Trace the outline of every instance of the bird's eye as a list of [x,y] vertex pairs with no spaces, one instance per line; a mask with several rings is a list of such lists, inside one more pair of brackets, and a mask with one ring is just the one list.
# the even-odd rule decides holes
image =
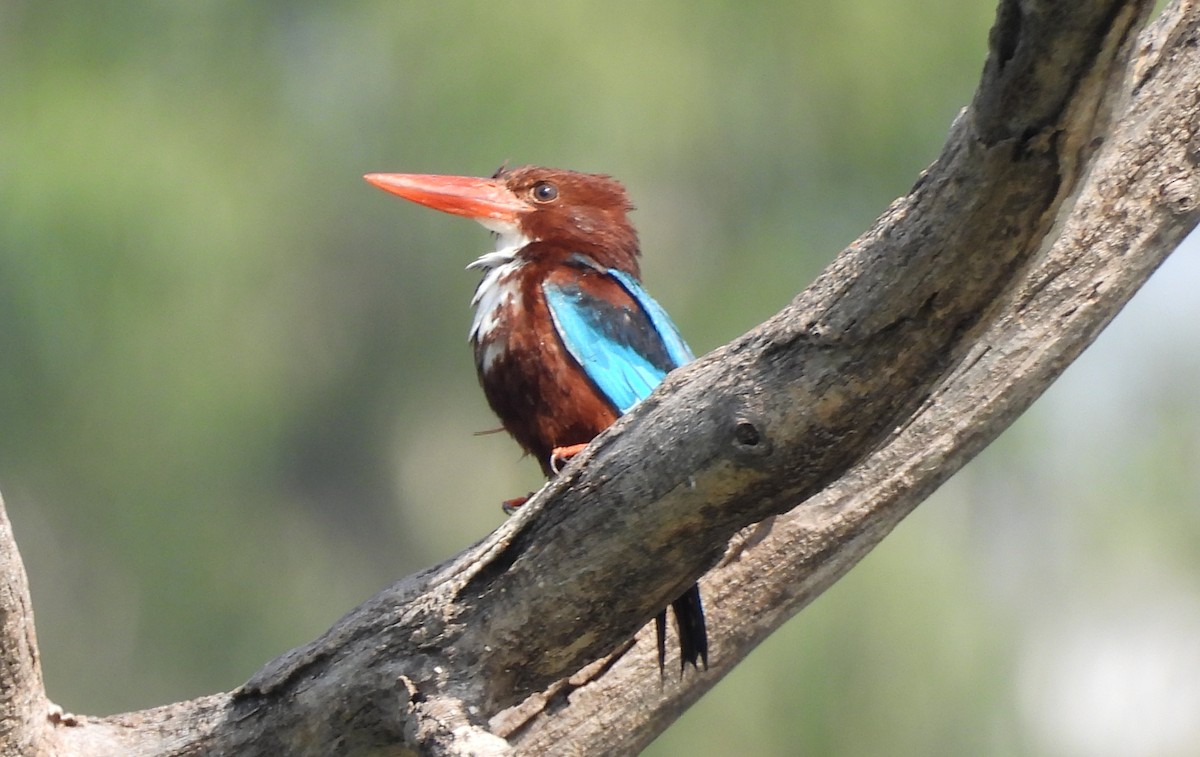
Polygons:
[[531,191],[532,198],[537,202],[544,203],[550,202],[558,197],[558,189],[552,182],[542,181],[534,185]]

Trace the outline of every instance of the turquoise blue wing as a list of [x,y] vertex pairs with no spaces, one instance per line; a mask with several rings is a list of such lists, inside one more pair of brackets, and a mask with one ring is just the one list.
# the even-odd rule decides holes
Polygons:
[[557,332],[566,348],[593,384],[619,412],[623,413],[652,392],[670,370],[693,359],[692,353],[665,311],[627,274],[611,269],[605,272],[634,301],[634,307],[613,302],[575,282],[561,283],[550,281],[543,284],[543,290]]

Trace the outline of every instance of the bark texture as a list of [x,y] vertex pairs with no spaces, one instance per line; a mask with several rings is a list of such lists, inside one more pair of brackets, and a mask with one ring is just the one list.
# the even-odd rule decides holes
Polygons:
[[[52,717],[41,687],[24,579],[11,537],[0,544],[3,579],[0,746],[6,753],[171,755],[630,754],[645,745],[767,635],[848,570],[924,498],[1009,425],[1095,337],[1200,217],[1200,12],[1192,1],[1173,3],[1152,27],[1138,35],[1153,3],[1143,0],[1004,0],[1000,5],[980,88],[952,128],[942,154],[913,187],[782,312],[750,333],[677,372],[487,539],[444,564],[404,579],[353,611],[320,639],[273,660],[237,691],[102,719]],[[706,570],[702,585],[710,615],[713,668],[706,673],[659,677],[652,640],[633,633]]]

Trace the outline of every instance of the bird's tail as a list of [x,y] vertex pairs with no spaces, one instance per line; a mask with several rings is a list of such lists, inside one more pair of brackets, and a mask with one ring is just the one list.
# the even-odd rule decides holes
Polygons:
[[[708,644],[706,626],[701,597],[698,585],[693,585],[671,604],[675,619],[681,654],[681,671],[689,662],[695,669],[701,664],[707,669]],[[664,669],[666,652],[666,612],[665,608],[656,618],[658,657],[660,670]]]

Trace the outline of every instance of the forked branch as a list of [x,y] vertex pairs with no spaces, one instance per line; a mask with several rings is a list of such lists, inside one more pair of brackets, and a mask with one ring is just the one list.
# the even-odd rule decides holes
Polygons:
[[[755,330],[669,377],[660,390],[614,426],[492,536],[444,564],[403,580],[352,612],[322,638],[273,661],[237,691],[148,711],[63,725],[47,720],[33,643],[24,651],[5,642],[3,747],[15,755],[23,744],[52,745],[62,754],[493,754],[626,754],[641,748],[777,626],[846,572],[917,504],[1009,425],[1086,346],[1197,221],[1200,190],[1200,13],[1192,2],[1176,2],[1150,30],[1137,35],[1153,3],[1145,1],[1004,0],[1000,6],[982,82],[971,105],[955,122],[941,156],[885,214],[782,312]],[[661,681],[649,640],[622,645],[656,611],[719,561],[703,580],[714,636],[711,671]],[[27,601],[4,596],[6,619],[28,615]]]

